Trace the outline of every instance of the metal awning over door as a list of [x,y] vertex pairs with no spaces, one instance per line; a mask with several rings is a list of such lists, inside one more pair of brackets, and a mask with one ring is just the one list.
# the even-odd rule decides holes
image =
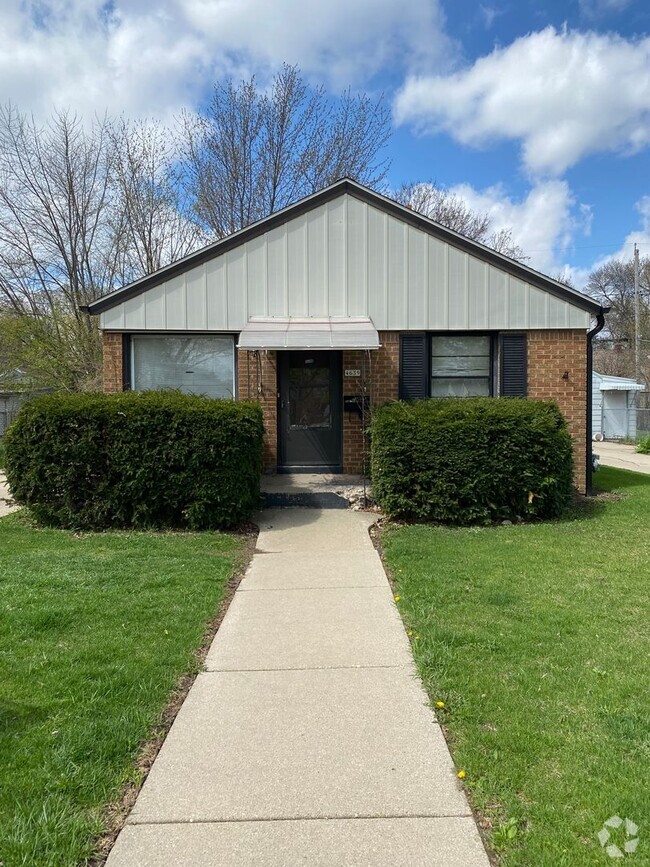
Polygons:
[[238,348],[249,350],[311,350],[378,349],[380,345],[378,333],[371,320],[366,317],[326,317],[322,318],[270,317],[255,317],[250,319],[240,334]]

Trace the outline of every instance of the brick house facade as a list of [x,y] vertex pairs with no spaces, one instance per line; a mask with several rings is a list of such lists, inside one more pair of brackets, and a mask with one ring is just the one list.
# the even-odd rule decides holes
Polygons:
[[[104,391],[167,386],[261,402],[265,421],[264,469],[268,471],[316,468],[355,473],[363,469],[367,446],[362,419],[353,400],[365,395],[368,410],[390,400],[441,394],[486,394],[556,400],[567,421],[574,443],[575,485],[582,493],[588,488],[589,441],[586,421],[590,397],[589,332],[595,317],[602,328],[604,312],[594,300],[458,235],[373,192],[346,180],[89,306],[90,313],[100,313],[104,352]],[[306,443],[329,437],[330,457],[310,459]],[[331,357],[329,385],[315,374]]]
[[[556,401],[566,420],[574,442],[574,479],[577,491],[586,491],[586,468],[587,370],[584,331],[574,330],[542,330],[527,332],[528,398]],[[264,470],[272,473],[277,467],[278,456],[277,441],[278,416],[277,409],[277,352],[237,351],[237,398],[258,401],[262,404],[265,423]],[[361,369],[365,363],[367,368],[366,385],[371,407],[399,398],[399,332],[379,332],[381,347],[368,358],[365,352],[349,350],[343,352],[343,369]],[[366,453],[362,420],[357,414],[345,413],[342,428],[343,450],[343,473],[361,473]],[[105,392],[118,392],[123,390],[124,334],[104,331],[103,340],[103,383]],[[356,379],[343,377],[343,397],[355,395],[359,391]]]

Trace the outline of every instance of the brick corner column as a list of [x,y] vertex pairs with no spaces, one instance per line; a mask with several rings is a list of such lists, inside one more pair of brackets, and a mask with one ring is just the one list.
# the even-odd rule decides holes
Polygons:
[[587,340],[585,331],[578,329],[558,329],[554,330],[537,330],[528,332],[528,396],[533,399],[555,400],[566,420],[573,441],[574,461],[574,485],[580,493],[586,494],[587,398]]
[[278,460],[277,447],[277,353],[273,351],[252,351],[238,349],[237,354],[237,399],[255,401],[261,404],[263,413],[264,427],[263,470],[267,472],[276,472]]
[[104,331],[102,337],[103,364],[102,369],[102,385],[104,393],[117,393],[123,391],[123,333],[117,333]]

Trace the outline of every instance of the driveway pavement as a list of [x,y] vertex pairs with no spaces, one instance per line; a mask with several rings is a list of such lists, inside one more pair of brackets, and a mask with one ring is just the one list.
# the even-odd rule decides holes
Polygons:
[[18,507],[14,505],[11,499],[10,492],[6,482],[6,476],[0,471],[0,517],[16,510]]
[[[644,473],[650,473],[650,455],[643,455],[635,452],[635,446],[612,442],[593,442],[593,451],[600,456],[600,461],[602,465],[610,466],[634,471]],[[597,474],[594,479],[597,480]]]
[[211,648],[205,665],[182,707],[107,862],[108,867],[220,867],[321,865],[325,867],[392,867],[396,864],[444,867],[487,867],[489,863],[443,736],[415,671],[410,647],[379,558],[367,534],[374,517],[357,511],[296,509],[262,512],[257,550]]

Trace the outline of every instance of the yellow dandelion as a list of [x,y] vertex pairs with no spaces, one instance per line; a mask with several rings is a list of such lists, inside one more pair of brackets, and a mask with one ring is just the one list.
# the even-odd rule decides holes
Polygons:
[[394,597],[394,601],[397,602],[401,599],[400,595],[395,595]]
[[436,704],[437,707],[443,709],[441,708],[445,708],[445,703],[442,701],[437,701]]
[[406,632],[409,637],[413,636],[413,632],[414,631],[410,630]]
[[458,778],[462,780],[463,779],[466,777],[466,771],[464,770],[460,770],[457,774]]

